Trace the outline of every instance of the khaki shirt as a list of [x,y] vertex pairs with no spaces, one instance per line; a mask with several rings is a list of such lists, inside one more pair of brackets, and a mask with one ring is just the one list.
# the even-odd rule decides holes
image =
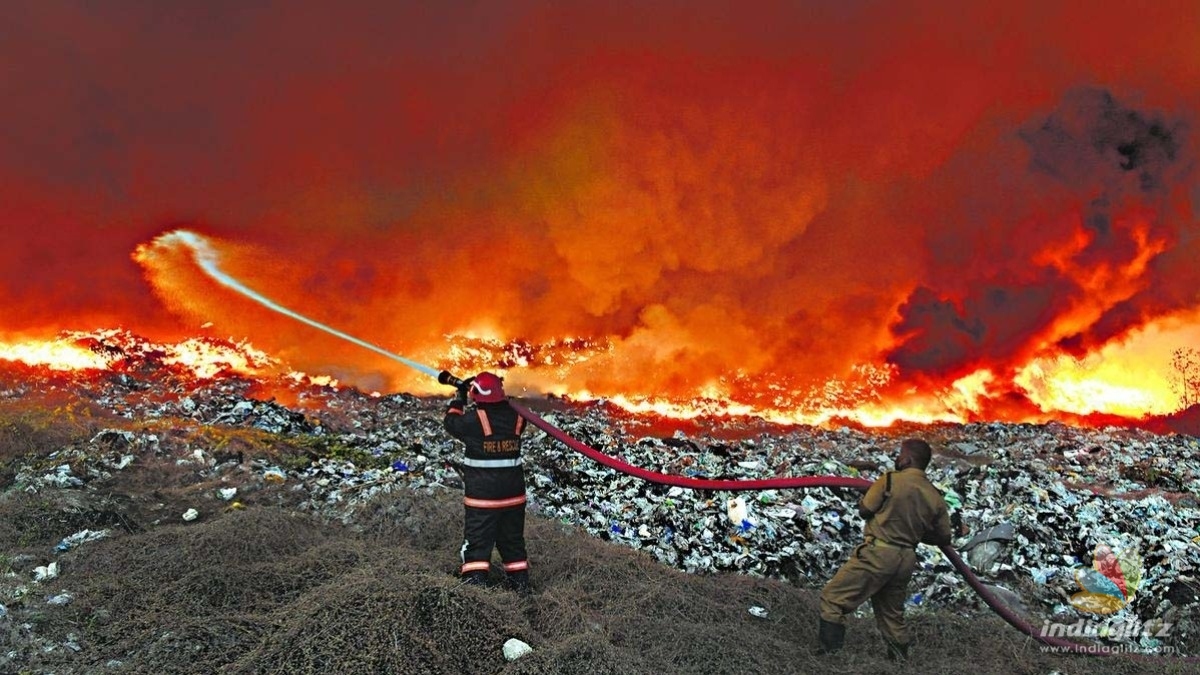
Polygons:
[[887,480],[887,474],[876,480],[859,502],[860,513],[873,512],[864,527],[864,534],[894,545],[915,548],[918,543],[938,545],[947,545],[951,543],[951,525],[947,506],[942,495],[928,480],[923,470],[911,467],[891,473],[891,497],[884,498]]

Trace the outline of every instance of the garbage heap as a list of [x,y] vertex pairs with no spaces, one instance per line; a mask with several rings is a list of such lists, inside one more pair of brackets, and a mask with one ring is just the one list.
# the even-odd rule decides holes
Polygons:
[[[1144,648],[1168,645],[1196,632],[1200,559],[1200,443],[1197,438],[1112,427],[1093,429],[1052,424],[970,424],[869,430],[853,428],[770,428],[730,418],[716,420],[702,433],[650,434],[605,403],[576,404],[551,400],[533,404],[549,421],[578,439],[635,465],[669,474],[713,478],[763,478],[824,475],[878,477],[891,466],[897,441],[912,434],[928,439],[936,450],[928,475],[970,526],[971,534],[957,543],[981,577],[1036,626],[1075,625],[1078,636],[1137,643]],[[0,393],[0,398],[20,398],[58,389],[72,390],[130,419],[185,419],[201,424],[253,428],[284,437],[316,438],[356,460],[316,455],[306,468],[273,466],[258,458],[246,462],[260,481],[286,483],[301,496],[303,508],[352,523],[359,506],[390,490],[458,491],[462,484],[452,464],[461,451],[440,428],[444,402],[402,394],[383,396],[298,378],[269,384],[242,375],[213,378],[175,377],[164,385],[154,370],[131,369],[122,374],[62,381],[32,370]],[[525,446],[530,511],[646,554],[689,573],[735,572],[782,579],[816,589],[829,579],[861,538],[855,491],[821,489],[723,493],[654,485],[596,464],[531,428]],[[156,451],[158,431],[105,430],[86,447],[63,453],[63,464],[17,474],[17,485],[71,488],[124,469],[138,453]],[[982,603],[935,547],[921,546],[909,604],[967,613],[982,610]],[[1082,613],[1071,601],[1084,591],[1116,598],[1108,613]],[[1112,551],[1124,562],[1119,583],[1108,573],[1098,574],[1097,552]],[[218,449],[197,448],[194,461],[206,470],[241,458],[222,457]],[[256,394],[266,389],[287,393],[288,406]]]
[[[703,435],[636,436],[627,433],[605,404],[591,404],[548,415],[546,419],[582,441],[637,466],[677,475],[726,479],[829,475],[876,478],[891,467],[899,440],[913,434],[932,441],[936,459],[927,474],[971,529],[956,545],[994,593],[1038,627],[1072,637],[1097,638],[1153,650],[1194,633],[1200,570],[1200,443],[1196,438],[1121,428],[1086,429],[1054,424],[969,424],[886,430],[800,428],[728,440],[738,432],[736,420],[720,422],[721,439]],[[597,464],[534,430],[525,447],[530,512],[582,529],[599,538],[643,551],[665,564],[693,573],[735,572],[781,579],[819,589],[862,538],[856,491],[823,489],[731,493],[654,485]],[[440,429],[440,407],[408,400],[404,419],[354,431],[343,440],[364,443],[393,460],[391,468],[361,471],[348,462],[319,461],[297,477],[312,491],[308,507],[352,522],[355,506],[388,489],[457,490],[462,485],[450,464],[459,451]],[[966,613],[988,610],[937,548],[918,547],[919,566],[911,585],[910,607],[929,607]],[[1126,561],[1117,604],[1104,613],[1079,611],[1072,599],[1095,590],[1097,554],[1108,549]]]

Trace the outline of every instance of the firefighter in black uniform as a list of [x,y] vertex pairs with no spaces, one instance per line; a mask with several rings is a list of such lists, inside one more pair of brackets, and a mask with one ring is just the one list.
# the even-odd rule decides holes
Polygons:
[[[509,405],[500,377],[490,372],[484,372],[462,382],[444,417],[444,427],[452,436],[465,444],[464,458],[459,462],[465,485],[465,509],[461,575],[465,583],[484,585],[488,578],[493,546],[499,550],[509,587],[523,595],[531,592],[524,535],[526,494],[521,455],[521,437],[526,421]],[[468,408],[468,396],[476,405]]]

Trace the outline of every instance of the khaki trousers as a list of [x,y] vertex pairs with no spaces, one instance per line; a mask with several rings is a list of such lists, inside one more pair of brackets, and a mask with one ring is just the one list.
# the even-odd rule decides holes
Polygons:
[[824,587],[821,594],[820,609],[821,618],[832,623],[844,624],[846,615],[853,612],[866,600],[871,600],[878,627],[888,641],[901,646],[909,644],[909,637],[904,618],[904,605],[907,598],[907,586],[916,564],[916,555],[913,549],[898,547],[877,542],[858,545],[850,558]]

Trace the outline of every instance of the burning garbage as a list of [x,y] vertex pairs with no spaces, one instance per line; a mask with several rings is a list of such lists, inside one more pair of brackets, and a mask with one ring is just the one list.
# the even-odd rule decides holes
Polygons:
[[[1193,634],[1200,552],[1200,443],[1196,438],[1121,427],[1085,428],[1056,424],[945,424],[927,428],[773,427],[727,419],[716,421],[709,432],[656,434],[607,403],[557,404],[547,418],[573,436],[640,468],[680,476],[740,479],[835,475],[874,479],[891,465],[890,447],[900,437],[918,432],[931,437],[936,451],[929,479],[958,505],[972,532],[957,543],[971,565],[1005,603],[1032,618],[1061,623],[1078,611],[1069,598],[1108,585],[1080,570],[1095,569],[1098,547],[1137,550],[1141,564],[1135,589],[1128,581],[1119,608],[1096,619],[1102,626],[1153,618],[1170,623],[1176,637]],[[220,484],[206,494],[214,503],[254,497],[256,490],[273,489],[295,495],[301,509],[349,523],[377,496],[399,490],[430,494],[461,491],[461,481],[453,467],[457,452],[440,427],[441,402],[403,395],[377,396],[300,379],[232,375],[204,380],[181,378],[172,368],[148,369],[127,382],[58,372],[57,385],[135,419],[169,420],[305,440],[315,453],[301,466],[257,459],[244,463],[237,453],[202,444],[188,447],[177,459],[212,478],[243,468],[248,482]],[[664,564],[694,574],[729,572],[779,579],[814,590],[827,581],[858,537],[862,523],[854,507],[858,492],[830,488],[732,493],[655,485],[593,462],[533,429],[524,450],[529,511],[613,543],[642,551]],[[49,463],[18,470],[15,483],[22,490],[82,490],[165,450],[163,427],[155,430],[107,429],[97,433],[82,447],[60,449]],[[979,612],[980,602],[937,549],[920,546],[911,602],[924,608]],[[100,535],[64,532],[71,547]],[[201,513],[197,503],[184,516]]]

